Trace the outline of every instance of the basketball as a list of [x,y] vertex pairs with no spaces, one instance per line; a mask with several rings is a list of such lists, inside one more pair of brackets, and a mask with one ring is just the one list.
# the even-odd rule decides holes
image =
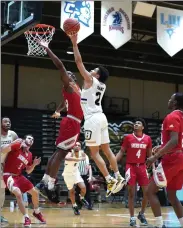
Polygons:
[[80,28],[80,23],[75,19],[70,18],[66,20],[65,19],[63,26],[63,28],[66,34],[69,35],[77,34],[79,32]]

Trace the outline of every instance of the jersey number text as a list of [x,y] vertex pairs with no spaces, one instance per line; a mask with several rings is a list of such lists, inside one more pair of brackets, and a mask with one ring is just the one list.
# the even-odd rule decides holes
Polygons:
[[136,154],[136,155],[139,159],[141,155],[141,150],[139,149]]
[[91,139],[92,131],[88,130],[85,130],[85,140],[90,140]]
[[101,92],[97,92],[96,94],[97,100],[96,98],[95,103],[98,107],[100,105],[101,101]]

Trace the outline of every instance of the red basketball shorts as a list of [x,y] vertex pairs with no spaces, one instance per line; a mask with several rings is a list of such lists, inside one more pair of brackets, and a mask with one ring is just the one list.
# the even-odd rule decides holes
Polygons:
[[32,183],[26,178],[22,175],[18,176],[4,175],[3,178],[7,188],[11,191],[10,192],[14,189],[12,188],[15,187],[19,188],[22,193],[28,192],[29,191],[34,187]]
[[57,148],[63,149],[64,150],[68,150],[72,148],[74,148],[73,147],[77,141],[80,133],[80,122],[79,122],[76,120],[68,117],[64,117],[60,123],[60,126],[59,135],[56,140],[56,144]]
[[128,176],[129,178],[128,185],[133,186],[137,185],[135,184],[138,183],[140,187],[141,186],[147,186],[149,184],[149,180],[147,171],[146,166],[145,164],[137,164],[127,163],[126,166],[126,173],[125,175],[128,180]]
[[183,186],[183,153],[171,153],[173,154],[168,154],[163,157],[162,161],[162,165],[167,181],[167,189],[170,190],[181,190]]

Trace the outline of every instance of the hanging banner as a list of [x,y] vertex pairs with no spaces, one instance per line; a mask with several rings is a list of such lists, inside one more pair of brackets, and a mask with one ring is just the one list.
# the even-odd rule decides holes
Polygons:
[[107,2],[103,1],[101,4],[101,35],[116,49],[123,45],[131,39],[132,29],[131,30],[132,20],[132,2],[130,1],[122,1],[114,2],[116,1]]
[[78,21],[80,24],[80,30],[78,34],[78,43],[85,39],[87,37],[91,35],[94,31],[94,1],[61,1],[61,9],[60,26],[63,31],[63,24],[66,19],[71,18],[78,20]]
[[174,55],[182,49],[183,49],[183,11],[169,8],[159,7],[158,5],[157,10],[157,41],[158,43],[164,50],[166,52],[172,57]]

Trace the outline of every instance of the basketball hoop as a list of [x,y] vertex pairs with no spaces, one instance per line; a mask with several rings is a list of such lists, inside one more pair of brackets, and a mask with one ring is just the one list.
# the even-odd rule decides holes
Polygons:
[[43,41],[49,44],[52,39],[53,36],[55,32],[55,27],[50,25],[42,24],[37,24],[37,25],[33,27],[29,30],[25,32],[24,33],[28,43],[28,51],[27,55],[38,56],[45,56],[47,53],[46,49],[40,45],[37,41]]

